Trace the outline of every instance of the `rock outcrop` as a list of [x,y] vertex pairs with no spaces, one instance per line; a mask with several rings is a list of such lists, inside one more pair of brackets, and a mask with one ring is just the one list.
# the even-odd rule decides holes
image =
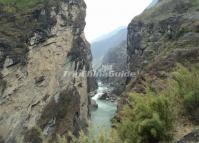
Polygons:
[[[78,131],[87,125],[88,115],[88,110],[89,98],[88,93],[90,89],[88,86],[90,81],[85,77],[71,76],[70,73],[85,71],[91,70],[91,62],[92,58],[89,45],[85,38],[84,33],[86,6],[83,0],[62,0],[56,1],[50,0],[36,4],[30,8],[21,10],[17,6],[17,4],[0,4],[1,9],[0,20],[1,25],[0,32],[0,120],[0,138],[7,143],[13,143],[17,137],[24,135],[27,142],[31,142],[35,138],[39,138],[39,133],[35,133],[35,128],[41,128],[42,134],[52,140],[57,135],[66,135],[70,130],[74,135],[78,135]],[[10,6],[10,9],[6,9],[6,6]],[[13,14],[11,10],[14,10]]]
[[199,141],[199,130],[196,130],[192,132],[185,136],[179,141],[176,143],[198,143]]

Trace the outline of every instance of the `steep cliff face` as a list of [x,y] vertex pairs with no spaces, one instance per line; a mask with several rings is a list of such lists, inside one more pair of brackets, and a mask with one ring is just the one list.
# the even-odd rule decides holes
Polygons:
[[[127,56],[126,45],[127,41],[125,40],[126,41],[122,41],[118,46],[111,48],[108,52],[104,57],[102,63],[102,65],[110,65],[111,67],[108,72],[114,72],[119,73],[126,72],[127,70]],[[103,82],[110,85],[113,89],[112,93],[116,94],[117,95],[121,95],[121,94],[125,88],[126,82],[126,77],[103,77],[105,78],[101,78],[102,82]]]
[[[198,22],[199,4],[197,0],[170,0],[166,1],[162,0],[157,3],[157,4],[150,8],[145,10],[141,15],[132,20],[128,27],[128,44],[127,48],[128,58],[128,66],[130,71],[134,72],[139,74],[144,72],[150,79],[150,83],[155,86],[158,86],[156,80],[158,78],[163,78],[168,76],[168,72],[172,70],[175,66],[177,62],[189,67],[194,64],[198,64],[198,40],[199,36],[198,31]],[[140,83],[139,80],[136,82],[132,80],[129,86],[129,90],[133,89],[139,92],[143,92],[144,88]]]
[[[123,94],[124,95],[121,101],[120,100],[120,105],[128,104],[127,93],[131,92],[146,93],[146,86],[155,91],[159,91],[164,88],[166,82],[171,72],[175,70],[176,64],[179,63],[183,65],[188,68],[193,67],[198,69],[199,57],[199,13],[199,4],[198,0],[159,0],[159,2],[152,7],[144,11],[141,15],[134,18],[128,27],[128,40],[127,44],[128,62],[128,67],[130,71],[137,73],[137,76],[128,81],[127,88]],[[183,136],[192,131],[197,125],[190,125],[191,123],[178,119],[179,122],[175,125],[177,127],[176,132],[176,137],[179,138]],[[188,140],[191,141],[197,140],[193,138]],[[119,111],[121,108],[123,106],[119,106]],[[196,110],[196,114],[199,115],[199,114]]]
[[0,20],[1,25],[0,32],[0,66],[1,72],[0,77],[0,137],[6,142],[14,142],[15,138],[25,134],[27,142],[32,140],[36,135],[33,130],[38,127],[42,129],[43,134],[51,138],[57,134],[61,135],[65,135],[70,131],[77,136],[79,129],[86,126],[88,118],[88,108],[89,100],[88,93],[90,88],[88,87],[89,81],[86,77],[79,77],[67,76],[67,71],[72,73],[90,70],[92,57],[90,52],[89,45],[84,36],[84,31],[86,10],[86,6],[83,0],[63,0],[58,1],[40,1],[33,5],[28,5],[28,9],[16,4],[8,4],[2,1],[0,5],[1,9]]
[[144,11],[144,13],[137,17],[129,24],[128,29],[128,41],[129,69],[136,72],[141,71],[145,68],[150,64],[158,59],[163,58],[169,55],[173,54],[177,51],[182,51],[186,50],[189,51],[194,48],[198,48],[198,37],[199,39],[198,30],[198,24],[199,16],[198,18],[199,9],[198,5],[199,5],[197,0],[162,0],[151,8]]

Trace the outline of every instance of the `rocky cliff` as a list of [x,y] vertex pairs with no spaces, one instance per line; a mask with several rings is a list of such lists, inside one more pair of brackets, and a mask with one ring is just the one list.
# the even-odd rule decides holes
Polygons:
[[[120,103],[120,105],[128,104],[126,93],[131,92],[145,93],[146,85],[150,86],[150,90],[151,89],[155,91],[163,89],[170,72],[174,71],[177,63],[181,64],[188,68],[193,67],[197,67],[199,60],[199,40],[199,0],[159,0],[159,2],[151,7],[145,10],[141,15],[134,18],[128,27],[128,42],[127,46],[128,60],[128,66],[129,70],[137,74],[136,78],[128,80],[127,90],[123,94],[123,98]],[[177,125],[179,127],[176,132],[178,138],[183,136],[190,132],[194,128],[198,126],[194,125],[188,128],[189,123],[181,122],[180,119]],[[191,139],[188,140],[191,142]]]
[[[127,46],[128,60],[128,64],[129,70],[138,74],[143,73],[147,73],[147,76],[151,78],[150,81],[155,86],[158,84],[155,80],[160,77],[167,77],[167,73],[171,71],[175,67],[176,63],[180,63],[188,67],[198,63],[198,53],[199,45],[198,40],[199,36],[198,31],[199,25],[198,21],[199,19],[198,15],[199,11],[199,4],[197,0],[160,0],[157,4],[150,8],[145,10],[140,16],[138,16],[132,20],[128,27],[128,42]],[[138,83],[133,82],[138,86],[132,86],[136,91],[143,92],[143,87]]]
[[[104,57],[102,61],[102,65],[109,65],[110,67],[107,72],[112,72],[119,73],[126,72],[127,70],[127,55],[126,46],[127,40],[123,41],[115,47],[111,48],[108,52]],[[104,83],[109,85],[114,88],[113,89],[112,93],[116,94],[117,95],[121,95],[121,94],[125,88],[126,82],[126,77],[103,77],[99,79]]]
[[128,31],[128,46],[129,64],[129,68],[133,71],[141,70],[145,67],[153,62],[157,59],[163,58],[176,52],[185,51],[190,51],[194,48],[198,48],[198,18],[199,20],[198,13],[198,0],[193,0],[162,0],[150,9],[146,9],[144,13],[136,18],[129,24]]
[[79,130],[87,125],[89,97],[88,98],[89,86],[89,81],[87,77],[69,76],[65,73],[70,72],[74,73],[76,72],[87,71],[91,69],[91,62],[92,58],[88,43],[84,36],[84,31],[86,10],[86,6],[83,0],[63,0],[55,1],[51,0],[47,1],[43,0],[29,1],[19,1],[8,2],[1,0],[0,5],[0,77],[0,135],[2,140],[9,143],[13,143],[16,137],[25,136],[25,142],[32,142],[35,138],[38,142],[42,142],[36,129],[41,128],[43,134],[50,139],[54,139],[55,135],[66,135],[69,131],[77,136]]

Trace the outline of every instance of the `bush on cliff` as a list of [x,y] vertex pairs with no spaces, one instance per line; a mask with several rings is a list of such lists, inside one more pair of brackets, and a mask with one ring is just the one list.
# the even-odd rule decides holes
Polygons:
[[182,66],[177,66],[179,67],[178,71],[173,73],[173,79],[176,81],[178,90],[178,98],[182,99],[183,105],[185,107],[186,111],[187,114],[195,121],[199,122],[199,73],[197,69],[193,69],[189,70],[185,68]]
[[181,118],[189,119],[189,117],[197,123],[199,122],[199,73],[197,69],[193,69],[189,70],[181,65],[178,65],[176,71],[172,73],[170,78],[168,80],[166,88],[161,91],[152,92],[148,90],[146,94],[131,93],[129,96],[129,105],[125,106],[122,112],[122,122],[118,124],[118,132],[122,140],[128,143],[148,143],[167,142],[171,142],[174,136],[173,131],[175,127],[174,124],[180,121],[179,116]]
[[130,95],[130,106],[126,106],[123,112],[124,117],[122,123],[118,125],[118,131],[121,138],[123,140],[128,143],[156,143],[160,141],[166,141],[168,142],[172,140],[172,133],[174,117],[171,108],[168,98],[163,96],[164,95],[159,95],[159,96],[152,94],[149,91],[148,95],[135,94],[135,93]]

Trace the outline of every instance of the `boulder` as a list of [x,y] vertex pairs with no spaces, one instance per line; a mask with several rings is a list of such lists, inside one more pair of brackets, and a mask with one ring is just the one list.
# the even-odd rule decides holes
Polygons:
[[107,93],[103,93],[99,99],[100,100],[102,100],[114,102],[117,100],[117,96],[114,94],[113,94],[106,92]]
[[94,110],[98,109],[98,105],[95,100],[92,99],[91,102],[90,106],[90,110]]
[[106,93],[108,92],[104,93],[100,96],[99,100],[109,100],[110,97],[108,93]]

